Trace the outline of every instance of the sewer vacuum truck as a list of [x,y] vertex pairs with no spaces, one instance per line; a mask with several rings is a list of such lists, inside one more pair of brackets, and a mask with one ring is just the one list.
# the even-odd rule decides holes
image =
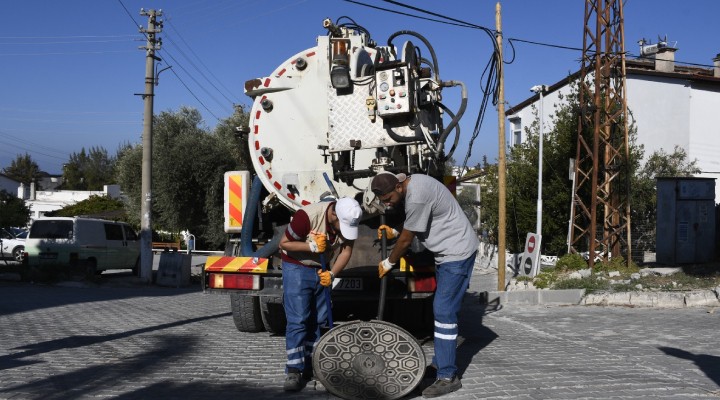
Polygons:
[[[344,309],[353,319],[376,316],[372,312],[363,317],[362,310],[375,310],[380,290],[376,267],[382,256],[376,232],[383,206],[367,188],[372,177],[383,171],[424,174],[443,179],[444,164],[457,145],[459,130],[458,124],[467,104],[466,88],[461,82],[441,80],[437,56],[429,41],[417,32],[406,30],[391,33],[384,46],[375,42],[368,31],[348,17],[323,21],[324,34],[318,36],[316,45],[291,55],[266,77],[247,80],[244,92],[253,99],[248,126],[237,129],[249,148],[253,171],[232,171],[225,174],[225,227],[229,240],[224,256],[208,257],[201,277],[205,292],[229,293],[235,326],[241,331],[284,333],[285,319],[282,303],[282,274],[278,252],[278,243],[293,213],[301,207],[332,197],[355,197],[365,211],[350,263],[333,283],[332,294],[333,310],[338,321]],[[430,324],[432,320],[431,298],[435,288],[433,257],[417,245],[388,276],[386,320],[402,325],[420,321]],[[443,90],[452,87],[459,106],[454,112],[442,102]],[[402,222],[403,212],[386,215],[390,225]]]

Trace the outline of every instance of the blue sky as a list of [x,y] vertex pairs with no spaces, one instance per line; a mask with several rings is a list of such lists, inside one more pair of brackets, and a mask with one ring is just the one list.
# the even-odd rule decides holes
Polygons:
[[[162,65],[174,67],[162,73],[156,91],[155,113],[190,106],[200,110],[209,128],[232,113],[232,103],[250,105],[250,100],[242,93],[245,80],[269,75],[278,65],[297,52],[314,46],[317,36],[326,34],[320,22],[347,15],[366,28],[378,44],[385,44],[388,36],[401,29],[414,30],[427,38],[437,53],[442,80],[462,80],[468,87],[469,104],[461,125],[462,137],[454,157],[460,164],[465,157],[482,97],[480,89],[481,75],[492,49],[488,36],[480,31],[390,13],[341,0],[186,0],[23,0],[4,3],[0,19],[0,169],[7,167],[18,154],[29,153],[44,171],[58,175],[71,153],[97,146],[105,148],[112,156],[121,144],[141,142],[143,102],[136,94],[144,90],[145,53],[137,48],[145,44],[136,24],[147,25],[147,18],[139,15],[140,8],[164,10]],[[677,45],[676,61],[708,65],[720,51],[720,2],[713,0],[678,1],[674,0],[627,0],[624,7],[626,51],[637,56],[639,39],[646,38],[656,43],[660,34]],[[518,0],[501,2],[504,37],[578,48],[582,46],[584,2],[580,0]],[[507,108],[528,98],[533,85],[554,83],[579,67],[580,51],[515,42],[515,59],[505,66],[505,97]],[[493,29],[495,25],[495,0],[414,0],[413,6]],[[490,106],[480,132],[471,149],[468,165],[474,165],[486,155],[492,163],[498,156],[497,110]],[[453,110],[459,103],[459,89],[445,89],[444,102]],[[357,0],[361,3],[418,14],[380,0]],[[505,40],[505,61],[512,59],[511,48]],[[396,44],[412,37],[399,37]]]

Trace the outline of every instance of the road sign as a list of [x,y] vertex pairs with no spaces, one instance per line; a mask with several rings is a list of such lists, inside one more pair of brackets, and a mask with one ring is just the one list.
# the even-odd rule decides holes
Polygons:
[[525,276],[534,277],[539,271],[541,235],[533,233],[528,233],[526,239],[524,252],[519,267],[519,274]]

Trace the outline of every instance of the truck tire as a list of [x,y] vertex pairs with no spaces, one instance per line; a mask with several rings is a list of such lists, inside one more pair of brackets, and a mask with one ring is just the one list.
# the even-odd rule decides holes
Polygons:
[[286,330],[287,321],[281,297],[261,297],[260,302],[260,307],[262,320],[265,330],[274,335],[284,335]]
[[234,323],[237,329],[241,332],[252,332],[250,333],[260,332],[264,330],[263,322],[261,317],[259,297],[244,295],[236,293],[231,293],[231,309]]

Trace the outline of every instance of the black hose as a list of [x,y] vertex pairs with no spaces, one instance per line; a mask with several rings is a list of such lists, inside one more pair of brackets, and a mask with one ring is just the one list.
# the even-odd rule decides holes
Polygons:
[[460,81],[449,81],[441,83],[442,87],[461,86],[462,90],[461,94],[462,98],[460,107],[457,114],[452,119],[450,123],[443,131],[440,136],[438,140],[437,153],[441,154],[444,146],[444,142],[451,131],[458,123],[460,119],[463,115],[467,106],[467,90],[464,83]]
[[252,240],[253,230],[257,212],[257,206],[263,186],[259,177],[256,175],[253,181],[248,202],[243,218],[243,224],[241,230],[241,256],[252,257],[268,258],[278,250],[280,240],[285,232],[275,232],[272,239],[262,247],[256,250],[252,249]]
[[[456,133],[454,141],[452,146],[448,153],[444,158],[446,160],[450,158],[454,152],[459,142],[460,132],[460,126],[456,125],[455,129]],[[447,113],[449,114],[451,118],[455,118],[455,114],[446,106],[439,102],[437,104]]]
[[[385,306],[385,302],[387,290],[387,284],[388,274],[386,274],[381,278],[380,287],[379,301],[378,308],[377,319],[381,321],[383,320]],[[387,256],[387,237],[386,232],[383,228],[381,235],[381,256],[383,261]],[[380,224],[385,226],[385,214],[380,214]]]
[[433,63],[433,67],[435,78],[440,83],[440,76],[439,67],[436,54],[432,46],[425,37],[416,32],[407,30],[402,30],[392,34],[387,40],[388,45],[392,50],[393,46],[391,40],[398,36],[407,34],[408,35],[415,36],[423,42],[430,52],[432,59]]

